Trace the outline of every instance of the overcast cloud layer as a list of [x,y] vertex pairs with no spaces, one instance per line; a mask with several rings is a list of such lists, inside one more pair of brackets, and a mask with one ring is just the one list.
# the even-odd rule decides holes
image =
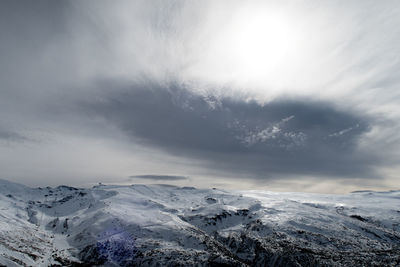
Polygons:
[[84,185],[101,181],[118,183],[132,181],[129,177],[134,176],[148,182],[161,180],[182,185],[248,187],[263,187],[272,189],[335,192],[366,188],[399,189],[400,153],[400,98],[399,89],[400,65],[400,4],[396,1],[297,2],[289,1],[198,1],[87,1],[83,2],[63,1],[9,1],[0,2],[0,177],[33,185],[64,184]]

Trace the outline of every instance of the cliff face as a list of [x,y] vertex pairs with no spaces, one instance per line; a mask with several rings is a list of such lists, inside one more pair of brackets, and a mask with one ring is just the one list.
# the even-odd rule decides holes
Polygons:
[[33,189],[5,181],[0,181],[0,265],[13,266],[91,266],[95,265],[118,266],[192,266],[396,266],[400,265],[400,192],[361,192],[344,195],[328,195],[297,193],[278,193],[258,191],[228,191],[215,189],[209,190],[161,185],[97,186],[90,189],[83,189],[64,186]]

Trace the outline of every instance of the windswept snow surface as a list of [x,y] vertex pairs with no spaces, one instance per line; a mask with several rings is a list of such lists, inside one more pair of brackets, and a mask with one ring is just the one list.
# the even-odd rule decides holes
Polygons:
[[400,191],[380,192],[357,192],[345,195],[331,195],[296,193],[279,193],[263,191],[230,191],[215,189],[208,190],[164,185],[139,185],[123,186],[101,185],[88,189],[61,186],[54,188],[31,188],[0,179],[0,265],[11,266],[172,266],[394,266],[400,266]]

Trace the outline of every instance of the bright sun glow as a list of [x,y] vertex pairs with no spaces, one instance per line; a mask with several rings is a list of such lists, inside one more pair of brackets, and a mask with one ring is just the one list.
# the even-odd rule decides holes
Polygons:
[[232,44],[230,51],[228,51],[235,60],[237,65],[240,66],[242,75],[252,79],[272,74],[276,70],[282,69],[288,63],[287,61],[296,46],[296,37],[289,20],[281,15],[277,14],[266,14],[262,12],[253,12],[250,14],[244,14],[239,20],[235,21],[232,25],[233,32],[231,32]]
[[[319,69],[314,67],[318,61],[317,51],[313,45],[312,31],[310,30],[308,18],[302,18],[300,12],[293,12],[263,5],[248,5],[237,10],[232,15],[215,34],[215,40],[210,43],[207,58],[201,58],[204,63],[202,69],[206,72],[205,78],[210,79],[215,78],[217,82],[229,81],[232,85],[258,91],[270,96],[276,95],[286,88],[310,88],[307,75]],[[321,76],[315,73],[314,77]]]

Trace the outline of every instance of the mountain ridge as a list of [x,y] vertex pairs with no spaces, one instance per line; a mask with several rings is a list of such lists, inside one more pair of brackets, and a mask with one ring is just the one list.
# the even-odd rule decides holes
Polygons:
[[202,189],[161,185],[98,185],[91,188],[78,188],[67,186],[33,188],[0,179],[0,264],[8,266],[148,266],[311,266],[363,266],[397,266],[400,262],[400,191],[389,191],[384,194],[376,192],[360,192],[356,194],[338,195],[299,193],[285,193],[251,190],[240,190]]

